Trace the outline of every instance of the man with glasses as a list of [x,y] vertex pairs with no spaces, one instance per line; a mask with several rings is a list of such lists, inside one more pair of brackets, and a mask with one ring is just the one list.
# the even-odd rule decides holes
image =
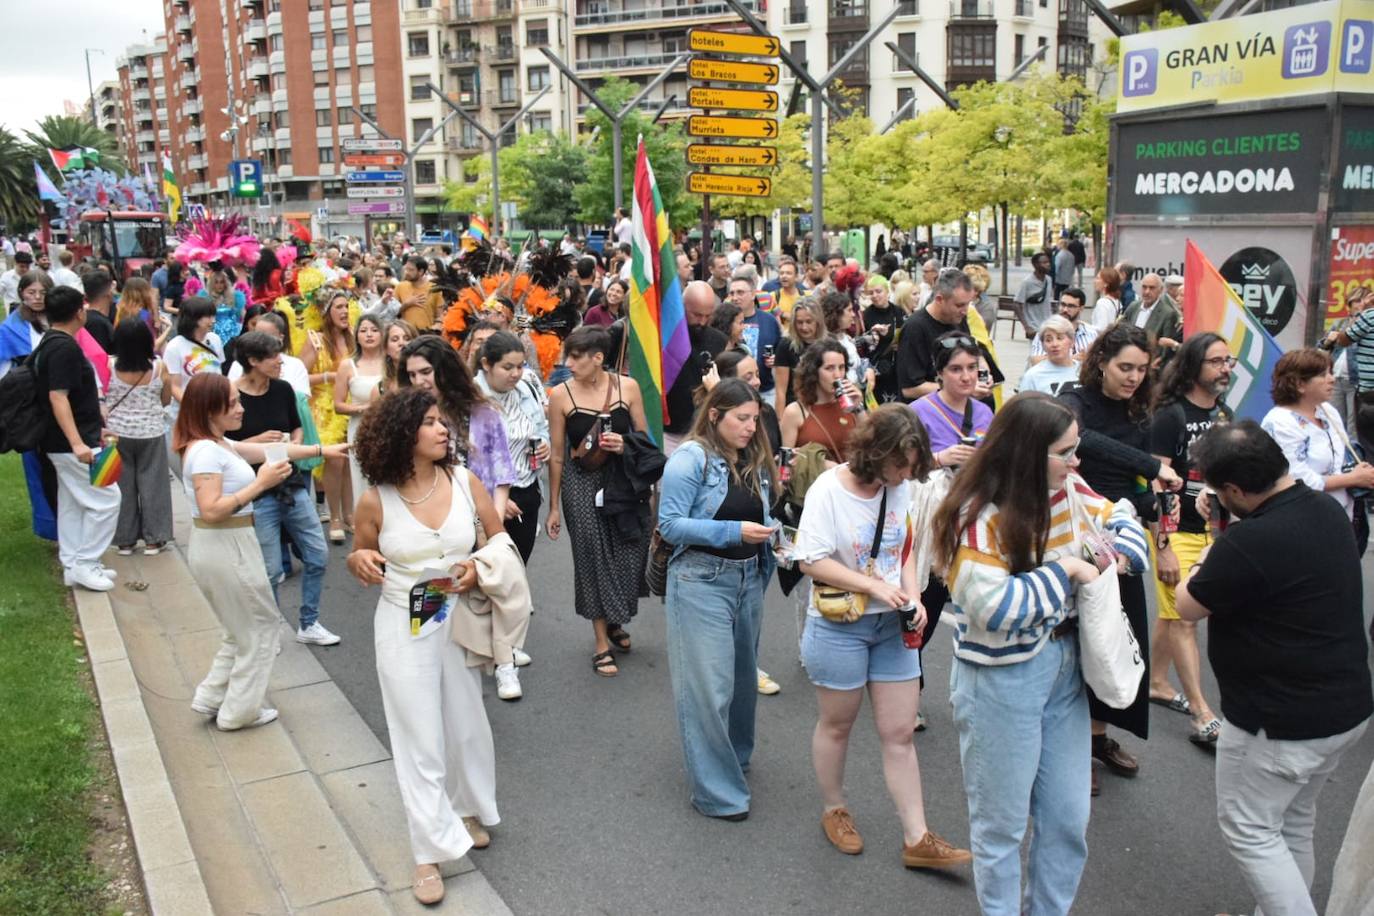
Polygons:
[[778,319],[772,314],[759,309],[755,295],[756,273],[751,267],[737,270],[729,285],[729,302],[741,310],[744,326],[741,343],[746,346],[758,365],[761,395],[768,403],[774,399],[775,385],[772,370],[774,353],[782,335]]
[[1164,292],[1164,282],[1157,273],[1148,273],[1142,277],[1140,284],[1140,299],[1125,309],[1121,320],[1145,330],[1152,340],[1163,350],[1173,350],[1179,347],[1182,334],[1182,318],[1179,308]]
[[[1178,496],[1177,530],[1172,533],[1156,532],[1156,590],[1158,615],[1150,640],[1150,701],[1193,718],[1193,728],[1188,740],[1205,750],[1214,751],[1222,725],[1207,702],[1202,689],[1196,622],[1179,619],[1175,591],[1182,571],[1193,566],[1212,540],[1207,520],[1198,513],[1196,502],[1203,489],[1201,474],[1191,461],[1192,444],[1217,423],[1230,422],[1233,414],[1220,401],[1229,387],[1236,362],[1221,336],[1205,332],[1194,335],[1185,342],[1163,377],[1158,404],[1152,423],[1150,452],[1163,463],[1173,468],[1185,482]],[[1170,664],[1176,669],[1182,691],[1177,693],[1167,679]]]
[[[903,324],[898,346],[898,383],[902,396],[909,401],[917,400],[938,388],[935,358],[936,341],[945,334],[956,331],[971,337],[966,317],[970,304],[977,295],[971,281],[959,268],[945,268],[939,271],[931,301],[926,307],[915,312]],[[973,396],[980,400],[988,395],[990,388],[981,381]]]
[[[1070,322],[1073,327],[1070,351],[1075,360],[1081,361],[1100,332],[1096,327],[1081,319],[1087,296],[1082,289],[1071,287],[1063,292],[1060,297],[1058,314]],[[1043,361],[1047,358],[1042,341],[1038,334],[1032,338],[1028,365],[1032,366]]]

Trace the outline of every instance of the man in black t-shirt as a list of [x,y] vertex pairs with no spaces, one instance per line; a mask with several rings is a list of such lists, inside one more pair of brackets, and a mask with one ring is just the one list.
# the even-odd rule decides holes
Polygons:
[[717,303],[715,290],[705,281],[693,281],[684,288],[683,299],[691,348],[691,352],[666,396],[669,415],[665,428],[664,453],[670,455],[690,429],[695,411],[693,394],[702,383],[702,377],[709,366],[702,354],[707,354],[712,360],[728,347],[728,337],[708,325]]
[[[1195,622],[1180,619],[1176,610],[1175,591],[1181,570],[1191,567],[1211,541],[1207,521],[1197,513],[1196,501],[1203,488],[1201,474],[1190,459],[1190,446],[1216,423],[1229,421],[1231,413],[1219,400],[1230,385],[1233,361],[1226,341],[1212,333],[1198,333],[1188,340],[1163,376],[1161,397],[1152,422],[1150,452],[1164,464],[1171,466],[1184,481],[1184,488],[1178,495],[1178,526],[1172,534],[1156,533],[1156,592],[1159,611],[1150,641],[1150,701],[1193,717],[1192,743],[1213,751],[1222,727],[1203,694]],[[1182,692],[1176,692],[1168,680],[1170,664],[1177,670]]]
[[[898,345],[897,380],[902,396],[909,401],[917,400],[938,388],[937,375],[934,366],[935,341],[944,334],[953,331],[969,332],[966,316],[970,304],[977,295],[971,280],[958,268],[944,268],[938,273],[932,299],[926,307],[915,312],[903,324]],[[974,396],[981,398],[984,392]]]
[[45,310],[50,328],[38,345],[32,357],[39,398],[48,405],[49,415],[40,446],[54,467],[58,482],[57,507],[59,558],[64,570],[64,582],[98,592],[113,589],[113,573],[100,560],[113,540],[121,502],[118,484],[99,487],[92,484],[89,471],[101,452],[103,421],[100,406],[100,391],[95,371],[74,338],[85,324],[86,311],[81,291],[60,285],[47,294]]
[[[284,556],[282,537],[284,532],[301,551],[303,570],[297,642],[321,645],[336,645],[341,639],[318,622],[323,582],[329,554],[306,473],[296,470],[283,483],[255,498],[253,520],[268,578],[276,597],[288,558]],[[260,443],[301,442],[303,433],[295,393],[289,383],[281,380],[281,342],[270,334],[254,331],[236,337],[237,357],[247,370],[237,384],[244,413],[240,429],[226,433],[230,439]]]
[[91,269],[82,273],[82,283],[87,306],[86,313],[86,330],[107,353],[113,356],[113,337],[114,327],[111,315],[114,304],[114,285],[110,275],[102,269]]
[[1185,620],[1209,619],[1209,657],[1216,675],[1226,721],[1217,746],[1216,791],[1219,826],[1259,906],[1266,913],[1315,913],[1309,887],[1313,875],[1312,846],[1318,794],[1346,751],[1361,739],[1374,709],[1362,604],[1361,570],[1350,519],[1337,501],[1291,478],[1283,451],[1253,420],[1215,426],[1193,444],[1191,454],[1216,499],[1238,519],[1219,536],[1178,590],[1178,612]]

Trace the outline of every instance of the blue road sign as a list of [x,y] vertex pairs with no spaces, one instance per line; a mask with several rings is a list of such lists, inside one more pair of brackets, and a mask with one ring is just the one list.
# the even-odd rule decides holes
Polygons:
[[250,159],[245,160],[234,160],[230,163],[229,178],[231,196],[256,198],[261,196],[262,188],[262,160]]
[[348,172],[346,176],[348,182],[402,182],[405,178],[404,170],[364,170]]

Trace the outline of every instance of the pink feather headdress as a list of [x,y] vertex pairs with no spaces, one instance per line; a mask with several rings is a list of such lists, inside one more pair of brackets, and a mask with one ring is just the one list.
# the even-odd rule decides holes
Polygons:
[[218,262],[226,266],[252,266],[259,259],[260,245],[258,239],[249,232],[239,216],[232,215],[223,218],[215,217],[197,219],[178,225],[177,234],[181,241],[174,253],[174,257],[183,264],[194,262],[205,263]]

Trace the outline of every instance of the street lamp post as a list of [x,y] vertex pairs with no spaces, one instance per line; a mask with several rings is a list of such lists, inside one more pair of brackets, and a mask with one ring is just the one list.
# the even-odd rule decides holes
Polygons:
[[[1003,295],[1007,294],[1009,249],[1008,240],[1008,204],[1005,199],[1001,203],[1001,224],[999,234],[999,238],[1001,250],[1001,286]],[[994,139],[1002,148],[1005,154],[1013,132],[1011,128],[1005,125],[999,125],[994,131]],[[1005,179],[1005,160],[1003,174]]]
[[92,125],[98,128],[99,124],[93,86],[90,58],[92,52],[103,55],[105,52],[100,49],[85,48],[84,51],[88,84],[88,89],[90,104],[90,110]]

